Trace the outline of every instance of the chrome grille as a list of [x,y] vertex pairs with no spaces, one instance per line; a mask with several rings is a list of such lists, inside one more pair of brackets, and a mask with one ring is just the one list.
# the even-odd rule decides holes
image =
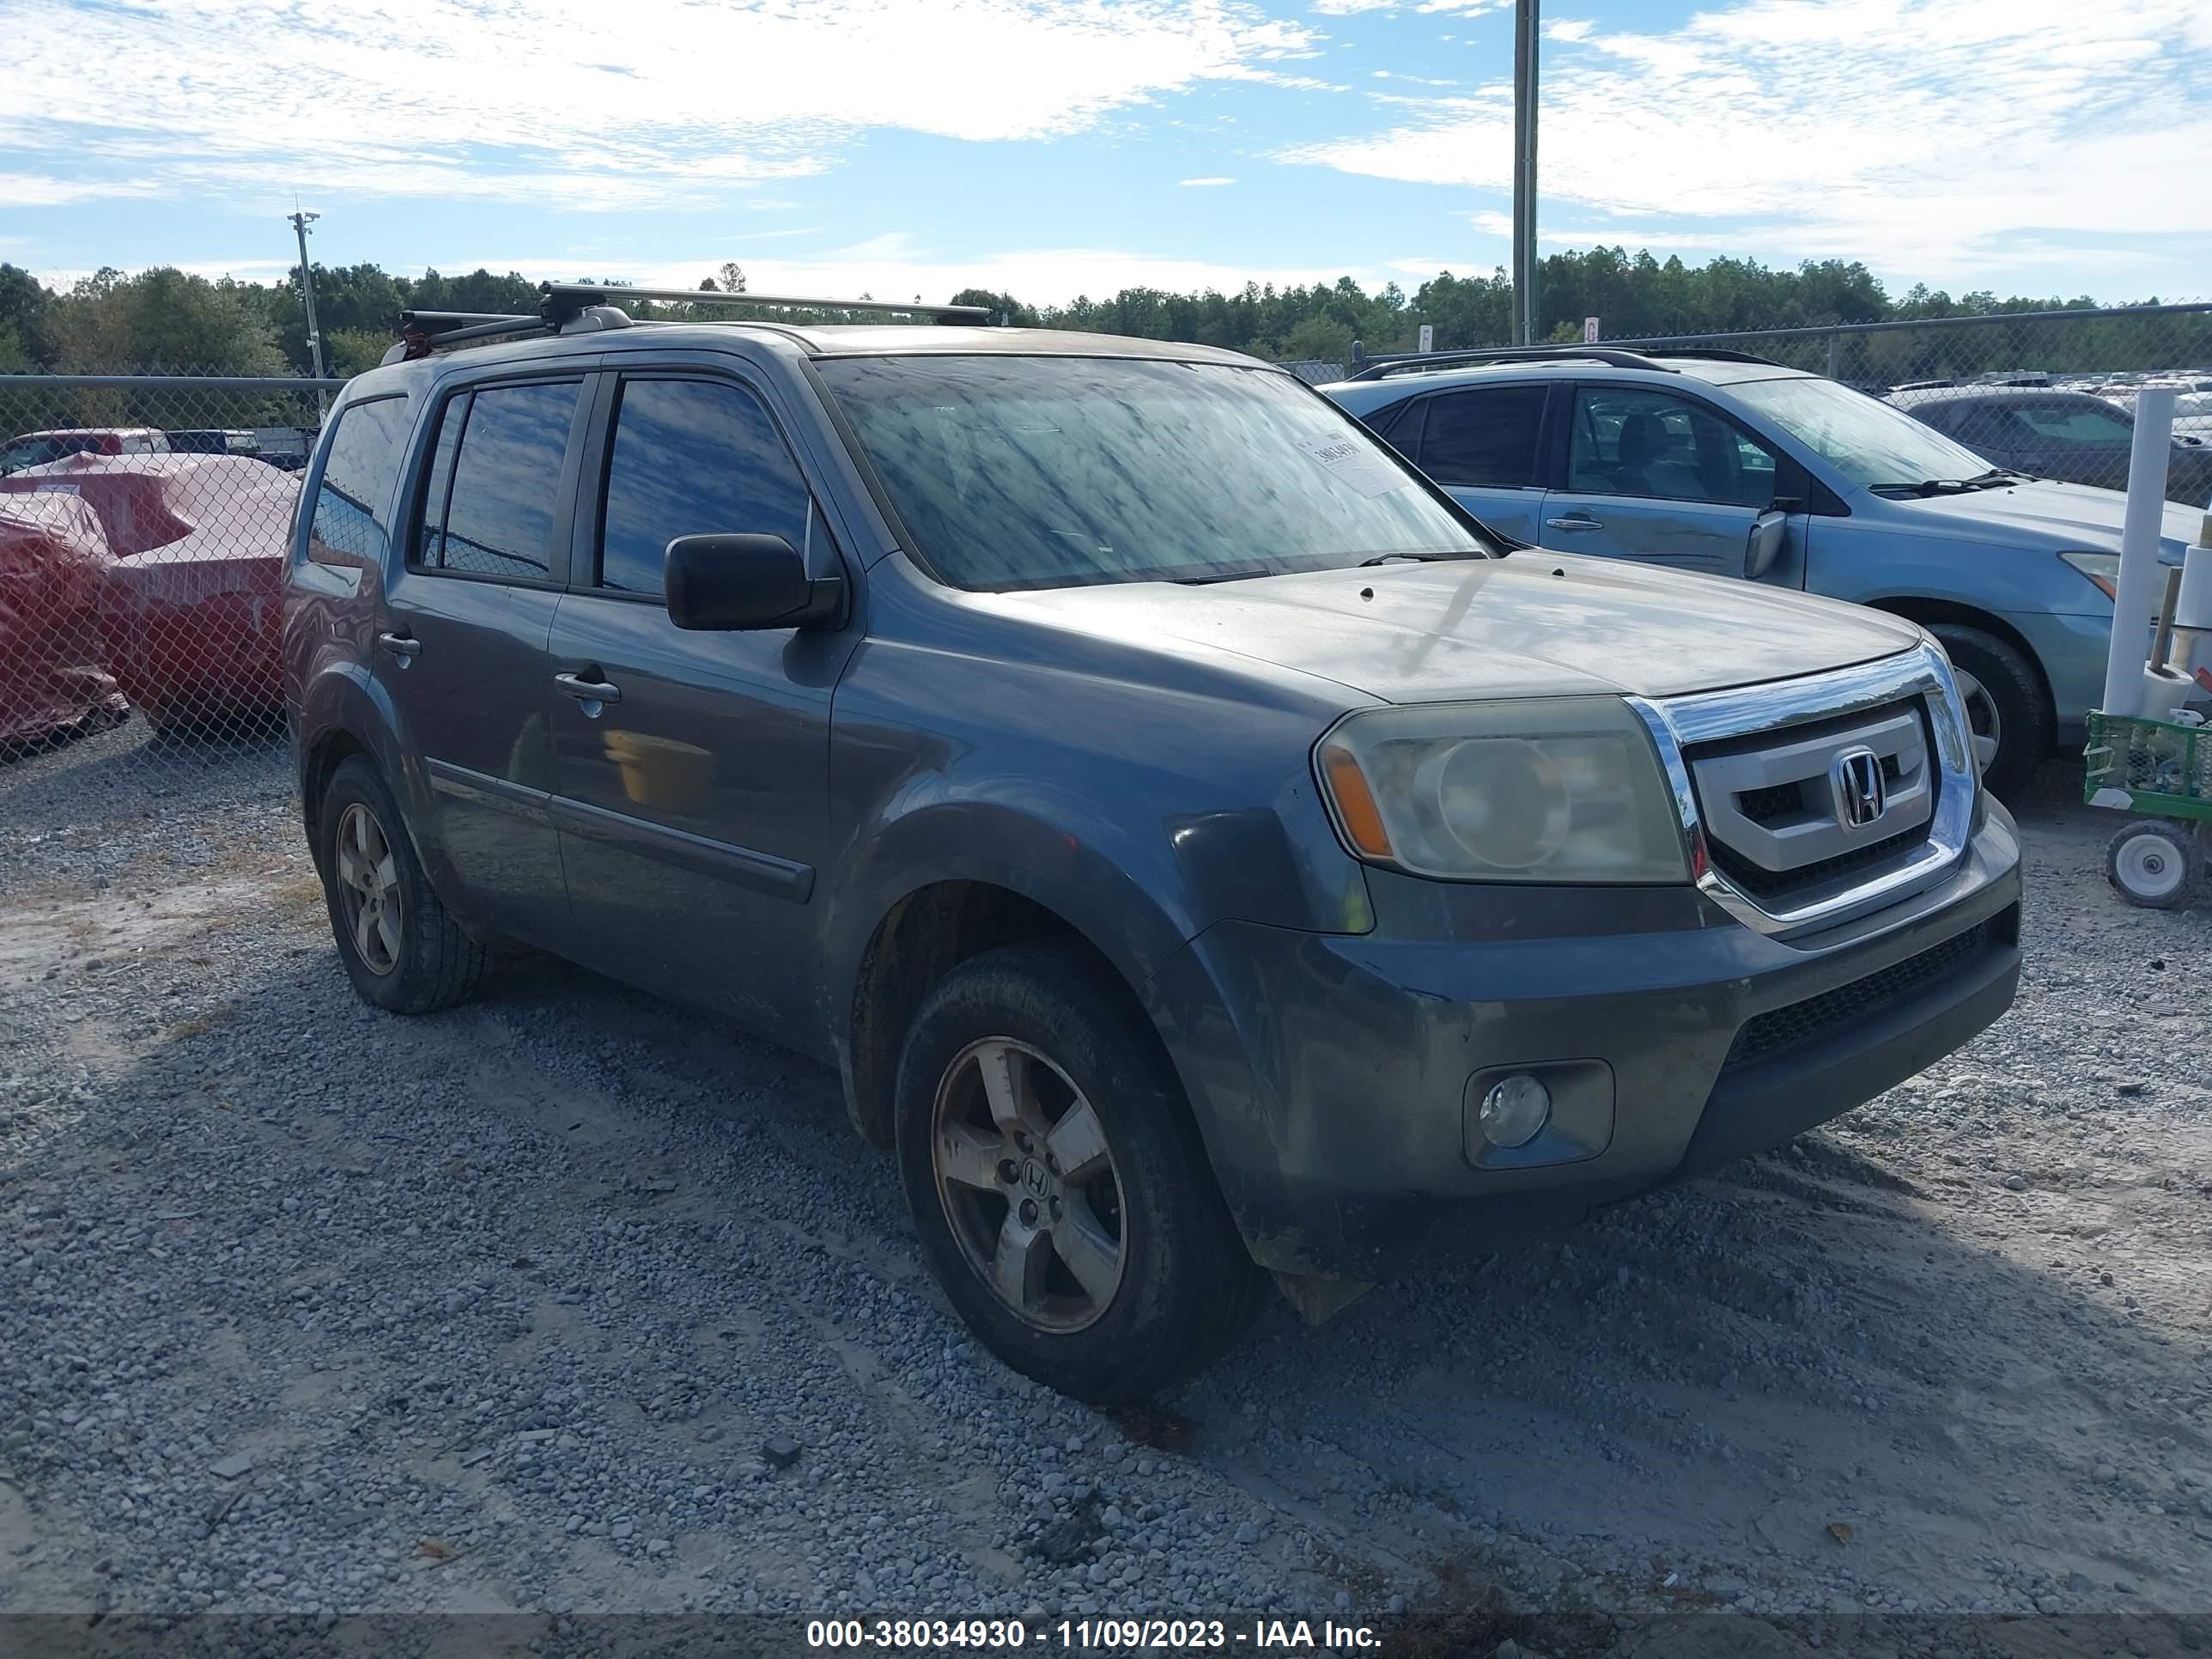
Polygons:
[[[1972,836],[1978,791],[1969,726],[1953,672],[1940,649],[1926,639],[1914,650],[1826,673],[1662,700],[1629,697],[1650,732],[1674,798],[1702,891],[1735,919],[1761,933],[1788,937],[1830,927],[1889,906],[1942,878],[1955,867]],[[1823,822],[1818,810],[1824,776],[1836,814]]]
[[[1853,716],[1693,747],[1686,751],[1715,865],[1756,899],[1785,901],[1849,874],[1862,877],[1909,857],[1925,840],[1934,813],[1937,787],[1926,725],[1917,698]],[[1880,811],[1861,822],[1850,822],[1837,787],[1838,757],[1870,751],[1882,781]]]

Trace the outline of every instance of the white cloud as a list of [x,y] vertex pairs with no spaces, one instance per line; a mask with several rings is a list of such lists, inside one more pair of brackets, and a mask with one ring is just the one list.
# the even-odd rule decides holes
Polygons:
[[1583,41],[1591,35],[1596,26],[1593,21],[1584,19],[1560,19],[1545,22],[1542,33],[1548,40],[1571,43]]
[[1312,12],[1327,15],[1345,15],[1393,9],[1400,3],[1400,0],[1313,0],[1310,9]]
[[0,153],[99,161],[145,181],[235,193],[306,190],[487,198],[580,208],[724,203],[736,183],[819,173],[862,131],[884,127],[974,142],[1047,138],[1080,131],[1109,112],[1212,81],[1264,77],[1269,63],[1304,56],[1313,38],[1303,25],[1270,19],[1249,0],[959,0],[927,7],[900,0],[779,0],[773,5],[629,0],[616,21],[594,0],[398,0],[367,9],[339,0],[131,0],[115,5],[46,4],[11,9],[7,47],[8,112],[0,115]]
[[1182,186],[1190,188],[1212,188],[1233,185],[1237,181],[1233,177],[1219,176],[1186,179],[1180,181]]
[[0,207],[23,207],[65,205],[93,199],[149,194],[154,187],[150,183],[134,180],[88,180],[21,173],[0,173]]
[[[1577,31],[1547,56],[1539,171],[1544,216],[1622,215],[1618,233],[1597,222],[1589,234],[1635,246],[1651,218],[1671,246],[1784,249],[1787,256],[1861,258],[1878,267],[1948,281],[2047,259],[2081,263],[2099,239],[2120,236],[2204,239],[2212,233],[2212,191],[2202,185],[2203,156],[2212,152],[2212,113],[2199,89],[2212,67],[2212,9],[2197,0],[2130,0],[2127,5],[2081,6],[2072,0],[1743,0],[1660,34]],[[1501,81],[1456,97],[1419,100],[1404,125],[1287,149],[1281,157],[1364,175],[1510,191],[1511,88]]]

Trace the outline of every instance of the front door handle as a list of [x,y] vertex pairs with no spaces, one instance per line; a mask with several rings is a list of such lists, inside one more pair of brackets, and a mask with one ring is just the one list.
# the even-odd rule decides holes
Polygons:
[[1546,523],[1548,527],[1565,532],[1581,532],[1602,529],[1601,522],[1586,515],[1577,514],[1547,519]]
[[379,635],[379,643],[386,653],[404,660],[419,655],[422,648],[421,641],[410,635],[396,632],[385,632]]
[[[617,685],[577,673],[563,672],[554,675],[555,684],[566,694],[581,702],[611,704],[620,702],[620,690]],[[596,675],[597,670],[586,670],[586,673]]]

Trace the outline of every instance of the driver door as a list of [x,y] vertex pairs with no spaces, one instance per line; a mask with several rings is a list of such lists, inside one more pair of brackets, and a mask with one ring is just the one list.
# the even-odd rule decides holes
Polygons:
[[[1540,542],[1547,549],[1625,558],[1690,572],[1760,579],[1780,586],[1802,586],[1804,534],[1802,483],[1792,487],[1796,466],[1733,420],[1699,399],[1650,386],[1582,383],[1573,387],[1565,454],[1564,488],[1552,489],[1545,498]],[[1778,551],[1762,572],[1750,568],[1753,532],[1779,498],[1790,514]]]

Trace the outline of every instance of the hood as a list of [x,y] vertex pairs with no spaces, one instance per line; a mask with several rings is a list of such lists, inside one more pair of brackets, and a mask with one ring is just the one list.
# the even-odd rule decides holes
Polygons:
[[[1998,489],[1904,501],[1893,503],[1980,538],[2028,546],[2038,551],[2094,550],[2118,553],[2126,502],[2124,492],[2044,479]],[[2194,538],[2205,515],[2203,508],[2167,503],[2164,514],[2161,538],[2166,553],[2174,559]]]
[[1920,639],[1916,625],[1867,609],[1735,580],[1680,574],[1601,558],[1530,550],[1501,559],[1409,563],[1251,579],[1197,587],[1161,583],[1112,584],[1000,596],[1001,605],[1120,640],[1179,640],[1322,677],[1389,702],[1607,692],[1665,696],[1813,673],[1896,653]]

